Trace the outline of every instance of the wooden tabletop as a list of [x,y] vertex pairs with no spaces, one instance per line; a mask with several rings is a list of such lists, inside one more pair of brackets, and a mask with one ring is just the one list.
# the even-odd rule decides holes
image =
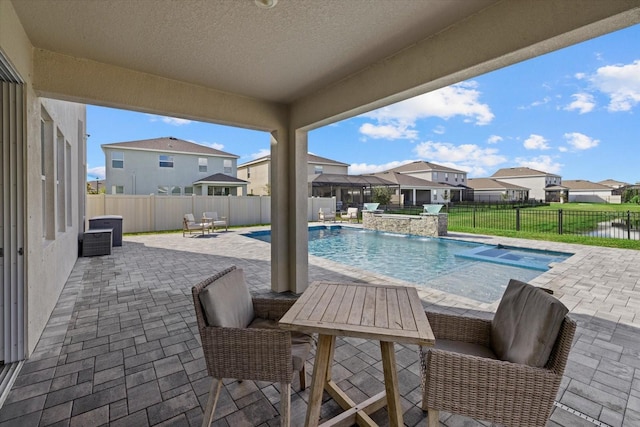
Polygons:
[[280,326],[285,329],[330,335],[348,336],[393,342],[397,342],[430,346],[435,344],[434,336],[415,288],[410,287],[349,283],[313,282],[285,315],[279,321]]

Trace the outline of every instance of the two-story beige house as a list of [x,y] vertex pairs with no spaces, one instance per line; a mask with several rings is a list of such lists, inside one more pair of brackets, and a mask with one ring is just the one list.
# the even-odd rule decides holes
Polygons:
[[568,189],[562,185],[562,179],[560,175],[545,172],[525,167],[514,167],[512,168],[502,168],[495,172],[490,178],[524,187],[529,189],[529,198],[549,202],[560,202],[562,198],[566,201]]
[[[247,189],[247,195],[270,195],[271,191],[271,156],[264,156],[237,166],[237,178],[248,182]],[[311,182],[316,175],[324,174],[337,175],[347,175],[349,165],[345,163],[340,162],[308,153],[307,158],[308,182]]]
[[508,202],[523,201],[529,199],[529,188],[490,178],[470,178],[466,184],[474,190],[474,201],[481,202]]
[[[430,190],[431,199],[431,203],[441,203],[449,201],[455,202],[460,201],[473,200],[473,189],[467,186],[467,172],[425,161],[414,161],[386,171],[409,175],[433,183],[439,183],[445,185],[447,188],[440,189],[434,188]],[[405,197],[405,204],[407,200],[416,200],[416,196],[411,189],[405,189],[403,193]]]

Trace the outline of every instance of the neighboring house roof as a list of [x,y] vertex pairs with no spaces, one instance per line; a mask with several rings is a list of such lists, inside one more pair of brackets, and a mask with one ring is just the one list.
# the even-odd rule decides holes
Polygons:
[[526,167],[515,167],[513,168],[504,168],[500,169],[493,174],[490,178],[505,178],[524,177],[545,176],[560,177],[560,175],[545,172],[533,169]]
[[393,168],[389,169],[388,168],[387,172],[398,172],[402,173],[421,172],[430,172],[434,171],[439,172],[462,173],[466,173],[465,171],[459,170],[444,166],[429,162],[423,161],[416,161]]
[[501,181],[490,178],[474,178],[467,180],[467,185],[475,190],[501,190],[521,190],[528,191],[531,189],[506,182]]
[[[310,163],[331,165],[342,166],[349,166],[349,164],[326,158],[322,157],[309,153],[307,155],[307,162]],[[270,161],[271,155],[266,155],[242,164],[238,165],[238,168],[246,167],[265,162]]]
[[586,180],[564,180],[563,185],[573,191],[610,191],[613,189],[609,186],[598,183],[596,183]]
[[106,144],[101,145],[102,148],[131,150],[148,151],[173,152],[187,154],[198,154],[222,157],[239,158],[239,156],[202,145],[172,137],[163,137],[143,140]]
[[364,176],[375,176],[391,182],[402,187],[421,188],[456,188],[454,186],[426,180],[398,172],[387,171],[385,172],[381,172],[363,175]]
[[332,174],[318,174],[314,175],[310,175],[308,182],[312,183],[312,186],[328,186],[332,185],[336,186],[349,187],[376,186],[395,186],[397,184],[375,176],[369,175],[354,175]]
[[612,179],[608,179],[600,181],[597,183],[604,185],[614,188],[626,186],[632,185],[630,184],[625,182],[619,181]]
[[194,184],[217,183],[247,184],[249,182],[238,178],[221,173],[217,173],[204,178],[200,179],[194,182]]
[[308,154],[308,163],[325,164],[329,165],[344,166],[350,166],[349,164],[322,157],[309,153]]

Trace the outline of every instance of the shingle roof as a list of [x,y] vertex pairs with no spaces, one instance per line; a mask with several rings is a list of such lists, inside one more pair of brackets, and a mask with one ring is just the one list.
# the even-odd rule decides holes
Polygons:
[[103,148],[128,149],[146,151],[171,152],[193,154],[202,154],[212,156],[239,158],[239,156],[226,152],[202,145],[172,137],[161,137],[150,139],[124,142],[100,145]]
[[332,174],[319,174],[315,175],[310,175],[308,182],[312,183],[312,186],[322,186],[331,185],[347,187],[378,186],[384,185],[385,186],[391,186],[395,185],[394,183],[378,177],[369,175],[354,175]]
[[523,177],[530,176],[546,176],[559,177],[560,175],[553,174],[533,169],[526,167],[516,167],[512,168],[504,168],[500,169],[490,176],[493,178]]
[[416,161],[386,170],[389,172],[401,172],[399,173],[415,172],[430,171],[458,173],[465,173],[465,171],[459,170],[444,166],[429,162],[423,161]]
[[506,182],[501,181],[490,178],[474,178],[472,179],[468,179],[467,184],[470,187],[474,188],[474,190],[507,190],[505,189],[514,190],[531,190],[528,188]]
[[437,188],[453,188],[454,186],[422,179],[409,175],[398,172],[387,171],[385,172],[379,172],[371,174],[367,174],[366,176],[375,176],[405,187],[411,187],[418,188],[416,187]]
[[244,180],[231,176],[221,173],[217,173],[204,178],[200,179],[194,182],[195,183],[217,182],[238,183],[243,184],[249,182]]
[[613,189],[610,187],[602,184],[596,183],[586,180],[563,180],[563,185],[571,190],[585,190],[606,191],[610,191]]
[[[307,162],[312,163],[325,164],[330,165],[349,166],[349,164],[326,158],[322,157],[309,153],[308,152]],[[266,161],[270,161],[271,155],[266,155],[244,163],[238,165],[238,168],[248,166]]]
[[630,184],[625,182],[619,181],[612,179],[605,179],[607,180],[598,181],[599,184],[605,185],[610,187],[619,186],[627,186],[632,184]]

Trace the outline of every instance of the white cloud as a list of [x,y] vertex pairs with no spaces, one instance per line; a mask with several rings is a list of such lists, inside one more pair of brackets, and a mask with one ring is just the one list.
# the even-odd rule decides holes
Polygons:
[[469,171],[476,170],[484,170],[484,167],[493,167],[507,161],[506,157],[499,154],[498,150],[494,148],[483,148],[474,144],[468,144],[456,145],[445,142],[426,141],[419,144],[415,147],[414,151],[419,158],[455,168]]
[[577,73],[574,75],[576,79],[581,80],[587,77],[585,73]]
[[390,140],[401,139],[416,139],[418,136],[418,131],[411,129],[406,125],[400,124],[392,124],[376,125],[369,123],[365,123],[360,127],[359,132],[368,137],[375,139],[386,139]]
[[591,76],[590,81],[596,88],[610,97],[608,108],[609,112],[628,111],[640,103],[640,59],[630,64],[622,65],[611,65],[602,67],[597,70],[595,75]]
[[219,143],[208,143],[207,145],[212,148],[216,149],[217,150],[222,150],[224,149],[224,145]]
[[520,157],[515,159],[516,163],[520,166],[527,167],[537,170],[549,173],[557,173],[561,170],[564,165],[553,160],[552,156],[542,155],[537,157],[529,158],[524,158]]
[[167,124],[178,126],[186,125],[192,123],[192,121],[191,120],[162,116],[151,114],[146,114],[148,117],[150,122],[156,122],[160,120],[161,121]]
[[558,149],[559,151],[565,153],[563,152],[567,152],[570,150],[567,147],[562,146],[558,147]]
[[167,117],[166,116],[161,118],[161,120],[165,123],[175,126],[181,126],[190,124],[193,121],[179,118]]
[[579,93],[571,95],[574,100],[563,109],[569,111],[578,110],[579,114],[584,114],[592,111],[596,105],[594,99],[593,95],[586,93]]
[[99,166],[97,167],[88,167],[87,170],[87,176],[90,177],[98,177],[98,179],[105,179],[106,175],[105,169],[106,170],[105,166]]
[[487,139],[487,143],[491,144],[495,144],[501,141],[503,141],[503,137],[496,135],[492,135]]
[[540,135],[535,134],[531,134],[523,143],[524,147],[528,150],[545,150],[550,149],[547,139]]
[[417,137],[417,131],[413,130],[417,120],[432,117],[438,117],[446,120],[456,116],[461,116],[478,125],[487,125],[493,120],[494,116],[487,104],[483,104],[479,100],[481,94],[477,89],[477,83],[472,81],[450,86],[397,103],[365,114],[360,117],[376,120],[376,124],[367,123],[360,128],[361,133],[374,138],[405,139],[413,139]]
[[402,161],[394,161],[384,164],[376,165],[372,164],[360,163],[352,164],[349,166],[348,173],[352,175],[356,175],[363,174],[379,172],[383,171],[400,166],[413,161],[414,160],[404,160]]
[[249,156],[252,160],[255,159],[267,156],[270,156],[271,152],[270,148],[264,148],[266,149],[262,149],[255,153],[253,153]]
[[440,135],[444,134],[446,131],[445,127],[440,125],[438,125],[433,129],[433,133]]
[[565,133],[564,136],[568,144],[576,150],[585,150],[593,148],[597,146],[600,141],[578,132],[571,133]]
[[551,98],[547,96],[548,97],[545,97],[541,100],[532,102],[530,105],[530,106],[535,107],[549,103],[551,100]]

